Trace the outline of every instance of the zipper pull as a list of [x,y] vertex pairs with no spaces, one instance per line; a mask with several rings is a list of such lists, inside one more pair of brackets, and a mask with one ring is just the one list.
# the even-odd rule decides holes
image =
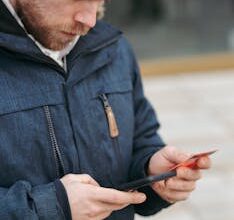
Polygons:
[[119,132],[117,124],[114,113],[113,112],[111,105],[109,103],[107,96],[104,94],[103,94],[99,95],[99,96],[103,103],[104,107],[108,122],[109,127],[109,131],[111,138],[115,138],[119,136]]

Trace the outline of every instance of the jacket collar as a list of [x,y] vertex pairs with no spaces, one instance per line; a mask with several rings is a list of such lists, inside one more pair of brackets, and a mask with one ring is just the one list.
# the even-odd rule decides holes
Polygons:
[[[36,58],[43,58],[45,61],[45,56],[39,49],[36,45],[30,38],[22,27],[18,23],[6,7],[4,3],[0,0],[0,49],[3,48],[9,51],[9,50],[18,53],[25,55],[23,56],[28,56]],[[80,38],[80,39],[74,48],[68,56],[72,59],[82,54],[87,53],[93,52],[102,48],[114,42],[120,37],[121,33],[119,30],[106,23],[102,21],[98,21],[95,27],[85,36]]]
[[0,32],[1,32],[12,35],[24,37],[26,36],[26,34],[24,30],[18,23],[9,11],[3,2],[0,0]]
[[119,30],[110,25],[103,21],[98,21],[95,27],[93,29],[92,28],[88,34],[80,38],[77,44],[74,48],[70,55],[71,57],[75,57],[75,55],[79,56],[78,55],[91,53],[99,50],[113,43],[119,39],[122,34],[123,33]]

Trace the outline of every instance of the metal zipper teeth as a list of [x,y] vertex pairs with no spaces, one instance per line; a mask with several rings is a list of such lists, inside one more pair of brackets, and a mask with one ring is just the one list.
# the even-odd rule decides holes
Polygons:
[[66,174],[65,173],[65,167],[62,159],[62,155],[60,150],[59,147],[55,133],[54,127],[51,115],[49,108],[49,106],[44,106],[44,110],[46,117],[48,125],[49,134],[52,146],[53,152],[55,158],[56,166],[56,171],[58,176]]
[[111,106],[107,97],[106,94],[102,94],[100,95],[99,96],[101,100],[102,100],[103,104],[107,119],[109,128],[109,133],[112,139],[113,138],[117,138],[119,136],[119,132],[115,116]]
[[[114,148],[114,150],[117,156],[117,166],[120,167],[120,170],[124,171],[123,162],[122,164],[123,159],[122,158],[120,149],[118,139],[119,135],[119,131],[115,117],[114,113],[113,112],[112,107],[110,103],[106,94],[100,94],[99,97],[102,100],[103,104],[106,114],[109,126],[110,137],[111,137]],[[115,186],[114,182],[111,176],[112,185]],[[111,118],[107,115],[111,112],[112,117]],[[111,123],[110,120],[113,120]]]

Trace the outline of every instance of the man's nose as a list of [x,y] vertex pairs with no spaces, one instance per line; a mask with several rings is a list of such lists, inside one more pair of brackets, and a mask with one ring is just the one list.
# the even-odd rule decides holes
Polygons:
[[91,6],[86,10],[77,12],[74,19],[75,19],[76,22],[79,22],[91,28],[92,28],[96,25],[97,13],[97,6],[93,6],[89,5]]

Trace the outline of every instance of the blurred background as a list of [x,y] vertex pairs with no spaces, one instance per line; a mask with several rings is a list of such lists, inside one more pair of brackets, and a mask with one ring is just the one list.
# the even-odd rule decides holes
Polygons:
[[[234,214],[234,81],[234,0],[118,0],[107,3],[106,20],[122,29],[134,48],[139,61],[142,72],[146,95],[156,109],[162,126],[160,130],[161,135],[168,144],[177,146],[190,152],[197,152],[214,148],[220,148],[219,152],[212,156],[213,160],[213,169],[204,173],[204,178],[198,183],[196,191],[192,195],[189,200],[176,204],[171,207],[148,219],[153,220],[170,220],[174,219],[187,220],[234,220]],[[146,219],[137,215],[136,220]]]
[[121,28],[127,36],[133,45],[136,52],[139,58],[144,59],[159,58],[184,57],[188,55],[197,55],[211,53],[233,52],[234,48],[234,0],[146,0],[119,0],[117,1],[110,1],[107,5],[107,20]]

